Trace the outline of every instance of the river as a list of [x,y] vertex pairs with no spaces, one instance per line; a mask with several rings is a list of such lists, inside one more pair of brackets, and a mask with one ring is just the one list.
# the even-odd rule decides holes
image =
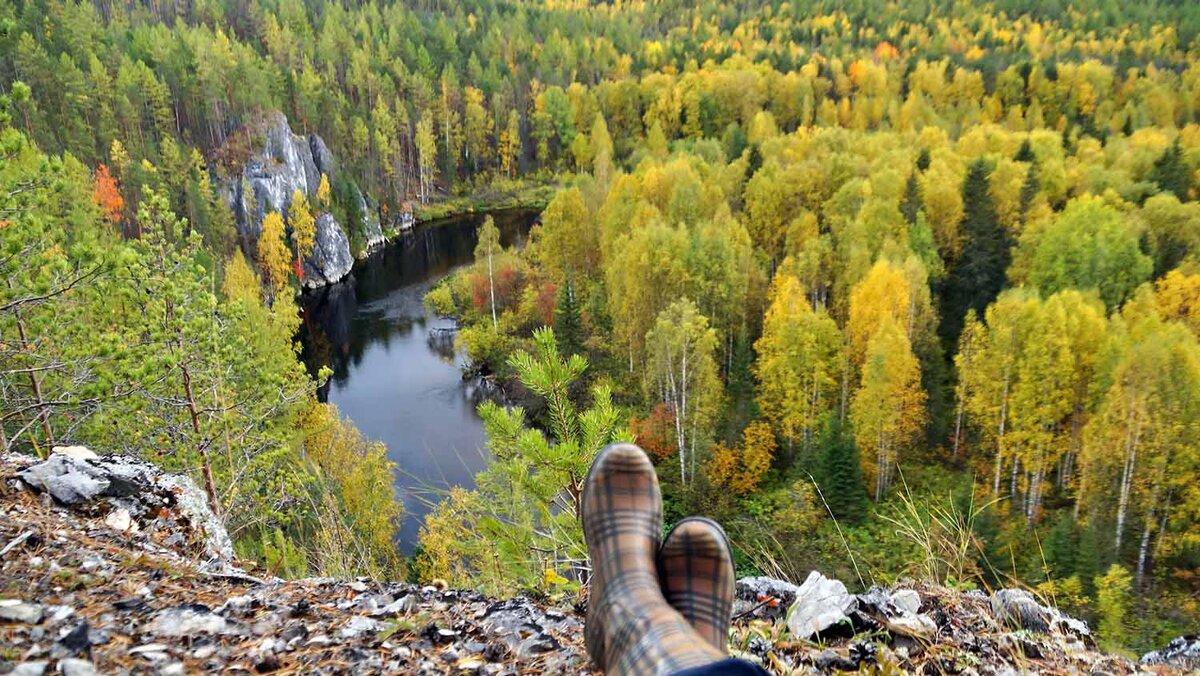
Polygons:
[[[422,306],[425,293],[442,278],[472,262],[477,229],[485,214],[476,214],[421,224],[355,265],[352,275],[343,282],[306,294],[302,300],[304,319],[300,334],[305,364],[314,376],[322,366],[329,366],[334,374],[318,394],[321,400],[335,405],[369,439],[383,442],[397,467],[396,491],[407,511],[398,537],[402,552],[411,554],[430,501],[438,499],[438,492],[452,486],[473,487],[475,474],[488,464],[482,425],[472,402],[472,386],[462,379],[463,356],[455,352],[447,330],[455,323],[433,316]],[[521,246],[538,212],[512,210],[493,213],[504,246]]]

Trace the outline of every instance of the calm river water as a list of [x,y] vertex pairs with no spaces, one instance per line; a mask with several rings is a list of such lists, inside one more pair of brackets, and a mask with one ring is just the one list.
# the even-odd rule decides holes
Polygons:
[[[397,492],[407,509],[399,540],[404,553],[411,553],[430,500],[437,498],[436,491],[452,486],[473,487],[473,476],[487,464],[482,425],[472,402],[472,387],[462,379],[462,355],[455,353],[449,335],[437,330],[453,327],[453,322],[430,315],[423,306],[422,297],[439,279],[472,262],[477,228],[485,216],[481,214],[422,224],[356,265],[348,280],[306,295],[303,300],[304,322],[301,331],[304,361],[313,375],[323,366],[329,366],[334,374],[320,394],[322,400],[336,405],[368,438],[386,443],[389,456],[399,467],[396,479]],[[538,212],[515,210],[493,213],[505,246],[521,245]]]

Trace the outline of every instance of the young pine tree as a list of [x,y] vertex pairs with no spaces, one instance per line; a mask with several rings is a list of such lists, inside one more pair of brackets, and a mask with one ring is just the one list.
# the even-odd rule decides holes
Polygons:
[[823,476],[820,482],[823,496],[834,517],[846,523],[854,524],[862,521],[867,516],[868,500],[861,469],[858,449],[852,437],[846,434],[840,422],[835,417],[827,427],[821,439]]

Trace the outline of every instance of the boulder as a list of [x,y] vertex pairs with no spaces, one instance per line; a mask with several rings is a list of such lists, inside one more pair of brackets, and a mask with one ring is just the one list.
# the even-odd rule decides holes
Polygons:
[[999,589],[990,598],[991,611],[997,621],[1016,629],[1023,629],[1046,633],[1052,632],[1089,642],[1093,639],[1086,622],[1069,616],[1055,608],[1041,605],[1029,591],[1018,589]]
[[111,484],[103,472],[98,470],[86,461],[65,454],[52,454],[46,461],[23,470],[18,474],[26,484],[49,494],[64,505],[76,505],[106,494]]
[[808,639],[836,625],[850,620],[848,614],[854,610],[857,604],[855,596],[850,594],[842,582],[828,578],[816,571],[812,571],[806,580],[799,588],[788,617],[788,627],[794,636],[801,639]]
[[109,511],[105,520],[108,526],[120,531],[135,532],[143,528],[136,519],[149,523],[157,518],[163,508],[170,508],[193,533],[206,556],[219,562],[230,562],[234,555],[232,543],[222,523],[213,513],[208,504],[207,497],[188,477],[164,472],[153,465],[132,457],[120,455],[98,456],[85,448],[75,447],[82,450],[72,455],[54,453],[46,460],[23,467],[17,474],[24,483],[35,490],[46,493],[62,504],[77,507],[86,507],[96,501],[108,502]]
[[1184,635],[1171,640],[1164,648],[1147,653],[1140,658],[1139,664],[1147,666],[1159,665],[1177,669],[1184,672],[1200,672],[1200,635]]

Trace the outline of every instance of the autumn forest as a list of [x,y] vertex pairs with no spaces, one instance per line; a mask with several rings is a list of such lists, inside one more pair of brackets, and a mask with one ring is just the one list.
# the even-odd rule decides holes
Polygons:
[[[0,6],[0,447],[41,456],[63,442],[134,454],[194,475],[234,537],[240,556],[279,574],[377,575],[555,597],[576,593],[588,567],[576,504],[592,456],[609,441],[634,439],[655,458],[670,518],[703,513],[726,525],[742,572],[801,580],[813,568],[861,587],[908,577],[964,589],[1022,585],[1092,624],[1106,648],[1141,652],[1198,626],[1200,604],[1200,8],[1184,3],[947,2],[489,0],[331,3],[318,0],[18,0]],[[491,461],[472,486],[448,488],[422,524],[416,552],[405,558],[393,544],[401,520],[388,450],[316,394],[320,383],[299,362],[297,300],[312,287],[311,265],[330,217],[360,259],[416,221],[519,205],[541,213],[524,246],[506,248],[490,218],[479,228],[474,260],[423,297],[431,313],[454,320],[463,369],[500,393],[479,406]],[[318,136],[340,166],[247,229],[234,192],[266,118],[281,113],[296,133]]]

